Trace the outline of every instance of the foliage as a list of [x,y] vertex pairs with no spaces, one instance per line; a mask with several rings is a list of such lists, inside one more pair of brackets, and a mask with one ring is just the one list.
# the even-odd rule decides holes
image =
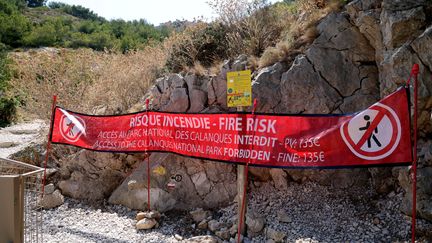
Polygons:
[[39,7],[44,6],[47,0],[26,0],[28,8],[29,7]]
[[71,27],[65,24],[65,19],[59,18],[53,18],[46,20],[43,24],[34,26],[31,32],[24,38],[24,42],[26,46],[34,47],[45,46],[62,46],[66,36]]
[[0,42],[5,44],[9,46],[16,47],[22,45],[22,39],[29,29],[30,28],[30,24],[27,20],[19,11],[19,9],[15,2],[11,0],[0,0]]
[[181,71],[186,67],[192,66],[198,63],[206,67],[210,66],[215,62],[220,60],[226,57],[226,53],[228,46],[225,38],[226,32],[226,27],[220,23],[213,23],[209,24],[203,23],[199,23],[193,26],[187,27],[183,33],[176,35],[172,37],[174,43],[167,61],[167,66],[170,71],[175,72]]
[[[6,46],[14,48],[21,47],[41,47],[46,46],[79,48],[86,47],[101,51],[106,50],[120,51],[124,53],[135,50],[144,48],[144,46],[153,41],[161,41],[170,34],[168,27],[157,28],[150,24],[144,20],[132,21],[115,20],[107,21],[103,18],[98,16],[90,10],[81,6],[69,5],[57,2],[51,2],[49,5],[52,9],[45,7],[26,9],[22,7],[23,0],[0,0],[0,43],[4,43]],[[28,15],[32,16],[30,22]]]
[[79,5],[69,5],[64,3],[58,2],[50,2],[48,5],[49,8],[54,9],[58,9],[65,13],[66,13],[81,19],[97,21],[105,21],[105,19],[104,18],[99,16],[95,13],[89,9],[81,6]]
[[0,127],[4,126],[10,123],[14,117],[16,111],[17,103],[15,98],[11,98],[6,96],[6,92],[9,87],[9,83],[8,82],[11,77],[11,72],[9,68],[10,61],[7,58],[6,53],[0,46]]

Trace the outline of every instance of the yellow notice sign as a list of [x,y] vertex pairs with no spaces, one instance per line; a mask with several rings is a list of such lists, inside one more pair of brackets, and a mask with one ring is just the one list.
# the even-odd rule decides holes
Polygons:
[[227,106],[232,107],[251,106],[252,100],[251,76],[251,70],[244,70],[246,71],[230,72],[227,73]]

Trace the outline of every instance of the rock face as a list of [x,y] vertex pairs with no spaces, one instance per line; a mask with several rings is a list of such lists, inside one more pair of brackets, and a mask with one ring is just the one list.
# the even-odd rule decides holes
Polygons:
[[[426,219],[432,220],[432,194],[430,190],[432,181],[431,172],[432,157],[430,155],[432,141],[431,137],[432,131],[431,115],[432,105],[432,64],[431,60],[432,30],[430,15],[432,8],[432,2],[423,0],[417,1],[367,0],[357,0],[351,2],[347,7],[351,20],[368,39],[371,43],[375,50],[376,62],[379,68],[380,94],[384,96],[391,92],[397,87],[405,83],[414,63],[420,64],[419,83],[419,113],[418,124],[420,140],[418,146],[419,155],[418,160],[417,208],[419,216]],[[406,214],[411,214],[412,186],[409,177],[410,169],[405,167],[400,169],[398,173],[398,182],[406,192],[404,201],[401,208]],[[380,181],[378,187],[384,188],[389,181],[384,179],[384,174],[391,175],[391,171],[383,174],[381,170],[376,177],[376,181]]]
[[112,192],[121,182],[126,177],[125,173],[132,164],[136,163],[139,159],[134,157],[122,154],[100,153],[96,153],[89,151],[82,150],[62,162],[60,172],[62,177],[58,185],[61,190],[63,195],[69,196],[75,198],[83,198],[93,200],[99,200],[108,197]]
[[[236,178],[233,172],[234,167],[230,165],[186,158],[170,154],[158,153],[154,153],[150,156],[151,170],[151,189],[150,196],[152,209],[156,209],[162,212],[172,209],[176,209],[211,208],[224,205],[233,200],[236,194]],[[109,203],[122,204],[134,209],[145,209],[147,206],[147,163],[142,163],[137,168],[112,194],[109,199]],[[168,188],[168,183],[173,184],[174,188]],[[179,181],[174,179],[176,176],[182,179]]]
[[[335,114],[356,112],[367,107],[405,83],[414,63],[420,64],[419,87],[419,134],[421,139],[419,165],[419,216],[432,220],[432,194],[429,189],[431,181],[430,170],[432,166],[432,125],[431,121],[432,99],[432,32],[431,19],[432,1],[355,0],[349,3],[341,13],[333,13],[321,20],[317,28],[319,35],[306,51],[296,57],[293,63],[277,63],[254,72],[252,76],[253,96],[259,100],[257,112],[303,114]],[[236,195],[236,171],[233,165],[188,158],[169,154],[153,153],[151,157],[151,206],[161,211],[176,209],[213,208],[231,202]],[[146,163],[137,163],[143,159],[137,155],[96,154],[88,151],[82,151],[61,164],[62,181],[58,184],[63,194],[78,198],[100,199],[109,197],[109,202],[120,204],[136,209],[145,209],[147,201],[147,174]],[[152,109],[173,112],[206,112],[231,111],[226,104],[226,75],[227,71],[244,70],[248,65],[247,56],[241,56],[235,60],[225,60],[218,76],[203,77],[192,74],[172,74],[158,79],[143,100],[150,98]],[[371,183],[378,193],[388,193],[400,185],[406,192],[406,198],[402,209],[409,214],[410,202],[410,182],[406,169],[394,170],[388,168],[329,170],[290,170],[251,168],[251,177],[255,182],[273,180],[276,188],[285,189],[289,181],[302,182],[309,180],[339,188],[349,188],[353,186],[366,186]],[[129,176],[128,171],[136,167]],[[176,181],[177,174],[181,180]]]

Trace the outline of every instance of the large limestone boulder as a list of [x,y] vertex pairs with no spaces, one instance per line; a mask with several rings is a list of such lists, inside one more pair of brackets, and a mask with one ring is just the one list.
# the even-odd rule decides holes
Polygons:
[[61,160],[60,179],[58,186],[64,195],[75,198],[80,198],[94,200],[99,200],[108,197],[126,176],[125,172],[140,159],[138,158],[131,158],[131,156],[122,154],[102,153],[97,153],[85,150],[80,150],[79,152],[62,161]]
[[[223,164],[182,157],[170,154],[158,153],[153,153],[150,157],[151,171],[150,177],[151,181],[150,199],[152,208],[162,212],[173,209],[177,209],[190,210],[194,208],[211,208],[224,205],[233,200],[236,194],[236,179],[233,165]],[[109,199],[109,203],[121,204],[134,209],[141,209],[143,210],[147,208],[147,163],[142,163],[137,168],[112,194]]]

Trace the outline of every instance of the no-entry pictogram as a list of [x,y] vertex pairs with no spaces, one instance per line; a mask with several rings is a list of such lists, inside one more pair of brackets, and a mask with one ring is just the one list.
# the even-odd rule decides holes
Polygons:
[[380,103],[375,104],[375,105],[353,117],[350,121],[343,124],[340,128],[341,136],[348,147],[354,154],[360,158],[368,160],[376,160],[384,158],[390,155],[396,148],[399,143],[401,135],[401,126],[399,118],[392,108]]
[[60,130],[61,134],[67,141],[71,142],[75,142],[79,139],[81,135],[86,133],[85,132],[86,126],[84,120],[78,116],[72,115],[66,112],[65,111],[60,120]]

